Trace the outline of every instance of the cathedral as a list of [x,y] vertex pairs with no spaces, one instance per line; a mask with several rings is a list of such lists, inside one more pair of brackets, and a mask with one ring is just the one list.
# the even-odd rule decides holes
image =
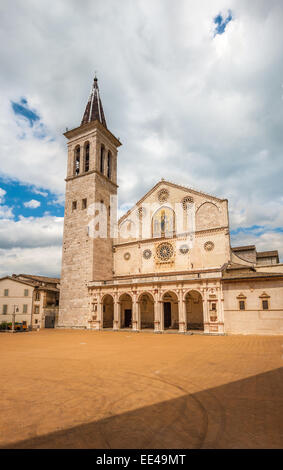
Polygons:
[[283,265],[279,262],[278,251],[257,252],[255,245],[231,247],[228,208],[228,201],[163,179],[159,181],[125,214],[117,221],[117,170],[118,148],[122,145],[119,139],[113,135],[107,126],[97,81],[95,76],[88,102],[80,125],[64,134],[68,142],[68,155],[60,295],[58,328],[84,328],[96,330],[109,329],[115,330],[152,331],[156,333],[177,332],[184,334],[283,334]]

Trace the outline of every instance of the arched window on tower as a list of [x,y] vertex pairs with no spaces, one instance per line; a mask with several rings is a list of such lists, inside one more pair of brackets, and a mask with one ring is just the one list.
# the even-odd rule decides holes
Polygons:
[[75,157],[74,174],[77,175],[78,175],[80,171],[80,146],[77,146],[75,149]]
[[110,151],[108,151],[107,164],[107,176],[110,180],[111,176],[111,168],[112,160],[112,156]]
[[103,173],[104,173],[104,159],[105,149],[103,145],[101,145],[100,161],[100,172]]
[[87,172],[89,171],[89,155],[90,145],[88,141],[85,145],[85,154],[84,167],[84,171]]

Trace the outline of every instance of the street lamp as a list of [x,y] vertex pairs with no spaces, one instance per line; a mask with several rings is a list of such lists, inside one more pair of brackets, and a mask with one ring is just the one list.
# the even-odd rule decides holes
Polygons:
[[14,305],[14,307],[12,317],[12,330],[14,333],[15,329],[15,321],[16,313],[20,312],[19,311],[18,305]]

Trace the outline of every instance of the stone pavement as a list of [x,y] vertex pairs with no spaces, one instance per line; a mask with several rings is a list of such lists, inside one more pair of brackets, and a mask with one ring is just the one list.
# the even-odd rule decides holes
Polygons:
[[1,386],[0,447],[5,448],[232,448],[277,448],[283,446],[283,337],[261,336],[203,336],[163,335],[107,331],[103,332],[64,330],[42,330],[38,332],[13,335],[1,335],[0,348]]

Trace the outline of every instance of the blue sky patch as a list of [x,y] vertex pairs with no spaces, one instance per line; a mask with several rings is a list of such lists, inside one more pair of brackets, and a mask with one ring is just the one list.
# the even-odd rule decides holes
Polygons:
[[13,110],[15,114],[20,116],[23,117],[28,120],[31,127],[33,126],[34,122],[39,121],[40,117],[35,111],[30,109],[27,100],[23,98],[18,102],[11,101],[11,105]]
[[229,10],[227,15],[226,18],[220,13],[214,18],[214,23],[216,26],[215,25],[214,35],[215,37],[218,33],[220,35],[224,33],[227,25],[233,18],[232,16],[232,12]]
[[[45,189],[34,187],[30,185],[25,185],[18,182],[0,178],[0,187],[6,191],[4,203],[5,205],[13,208],[13,212],[15,215],[15,220],[19,220],[19,216],[28,217],[32,216],[35,217],[43,217],[47,213],[52,216],[63,217],[64,215],[64,207],[56,202],[58,196]],[[35,208],[26,207],[24,204],[29,202],[32,200],[40,201],[40,206]]]
[[254,226],[246,227],[239,227],[236,229],[230,231],[231,237],[235,239],[236,239],[236,236],[240,234],[244,234],[251,235],[255,237],[259,237],[265,233],[271,233],[269,232],[279,233],[283,233],[283,227],[272,227],[268,226],[252,225]]

